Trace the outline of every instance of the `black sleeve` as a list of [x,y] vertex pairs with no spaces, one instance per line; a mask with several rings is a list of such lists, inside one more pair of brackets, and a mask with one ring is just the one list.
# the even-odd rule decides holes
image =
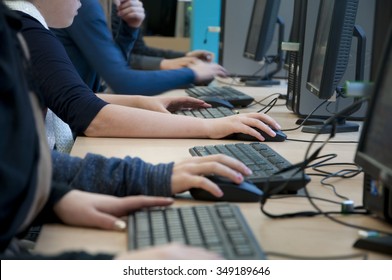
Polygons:
[[26,252],[15,255],[0,254],[0,259],[3,260],[109,260],[113,259],[114,255],[110,254],[91,254],[83,251],[79,251],[65,252],[60,254],[54,255],[35,254],[27,251]]
[[97,97],[82,80],[74,66],[70,60],[62,44],[50,30],[44,29],[40,23],[26,14],[23,14],[23,26],[22,33],[25,38],[31,54],[32,69],[39,87],[39,90],[43,97],[45,104],[49,108],[65,122],[69,124],[73,132],[77,134],[82,134],[87,128],[98,113],[107,103]]
[[40,212],[36,218],[33,223],[35,225],[41,225],[47,223],[56,223],[61,222],[56,215],[53,210],[55,204],[66,194],[73,189],[68,185],[64,183],[60,183],[52,181],[51,191],[50,194],[49,198],[44,207]]

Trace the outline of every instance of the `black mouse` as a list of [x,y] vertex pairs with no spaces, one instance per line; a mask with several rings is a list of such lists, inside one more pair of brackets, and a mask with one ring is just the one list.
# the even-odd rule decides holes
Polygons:
[[219,186],[223,193],[224,193],[222,197],[216,197],[207,191],[203,189],[197,188],[191,188],[190,193],[194,199],[199,200],[215,201],[236,202],[259,202],[263,195],[263,192],[258,187],[251,183],[247,181],[243,181],[241,184],[237,184],[224,177],[218,176],[209,176],[208,178]]
[[[285,133],[280,130],[272,129],[276,134],[274,137],[269,135],[264,131],[260,130],[256,128],[256,130],[266,139],[263,141],[268,142],[282,142],[286,140],[287,139],[287,135]],[[258,139],[248,134],[241,133],[237,133],[236,135],[235,133],[235,138],[242,141],[259,141]]]
[[225,107],[230,109],[234,109],[234,106],[228,101],[227,100],[212,96],[204,96],[198,98],[200,99],[211,105],[213,108],[218,107]]

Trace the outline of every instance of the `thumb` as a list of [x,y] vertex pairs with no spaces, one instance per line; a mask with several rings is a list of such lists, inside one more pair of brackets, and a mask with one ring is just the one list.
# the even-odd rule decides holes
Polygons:
[[119,0],[113,0],[113,2],[116,6],[117,7],[120,5],[121,1]]

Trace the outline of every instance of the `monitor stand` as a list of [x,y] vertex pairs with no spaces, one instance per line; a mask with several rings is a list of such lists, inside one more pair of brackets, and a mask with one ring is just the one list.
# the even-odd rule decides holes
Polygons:
[[327,134],[333,131],[336,133],[351,132],[355,132],[359,131],[359,124],[355,123],[347,122],[347,117],[352,115],[355,112],[361,107],[363,101],[361,99],[355,98],[355,102],[348,107],[344,109],[336,115],[331,116],[327,119],[321,120],[323,119],[315,119],[315,118],[304,121],[304,120],[300,123],[297,119],[297,124],[304,125],[302,128],[302,132],[308,133],[319,134]]
[[254,79],[249,79],[244,81],[245,85],[245,86],[256,87],[271,86],[276,85],[280,85],[280,81],[278,80],[272,80]]
[[314,125],[322,125],[324,123],[324,119],[310,118],[309,119],[303,118],[298,118],[296,122],[294,123],[297,125],[309,126]]
[[276,64],[276,68],[272,71],[263,76],[245,76],[247,75],[240,76],[240,82],[244,82],[245,86],[256,87],[271,86],[276,85],[280,85],[280,80],[274,80],[271,78],[283,68],[283,51],[281,46],[284,39],[284,34],[285,24],[282,18],[278,16],[277,21],[278,27],[278,38],[277,55],[265,56],[264,61],[267,67],[272,64]]
[[[320,134],[327,134],[331,133],[334,126],[330,124],[326,125],[323,124],[319,125],[307,125],[303,126],[302,131],[303,132],[307,133]],[[354,132],[359,131],[359,125],[355,123],[351,123],[344,121],[343,122],[339,122],[335,125],[335,129],[334,129],[336,133],[350,132]]]

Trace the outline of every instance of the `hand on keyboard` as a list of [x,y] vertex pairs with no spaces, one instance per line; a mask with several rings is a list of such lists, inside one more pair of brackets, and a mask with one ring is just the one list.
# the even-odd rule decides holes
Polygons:
[[62,197],[54,206],[54,211],[58,218],[64,223],[69,225],[99,228],[110,230],[125,230],[126,226],[125,222],[119,218],[133,211],[145,208],[159,206],[167,206],[173,203],[173,199],[164,197],[131,196],[123,197],[115,197],[113,196],[76,190],[72,190]]
[[171,113],[179,110],[190,109],[209,108],[212,106],[202,100],[196,98],[184,96],[185,97],[179,97],[157,96],[152,97],[144,96],[138,96],[136,101],[131,106],[146,110],[167,113]]
[[224,155],[214,155],[206,157],[198,157],[190,158],[182,162],[174,164],[172,178],[172,194],[180,193],[188,190],[192,188],[201,188],[208,191],[218,197],[224,195],[217,185],[205,177],[205,176],[213,174],[219,175],[227,178],[235,183],[240,184],[243,180],[243,176],[247,176],[251,174],[251,172],[245,164],[234,158]]
[[215,63],[208,63],[200,61],[196,63],[189,66],[190,69],[194,71],[195,77],[195,83],[198,84],[202,83],[211,82],[214,78],[216,76],[222,77],[226,77],[228,73],[226,69],[220,65]]

